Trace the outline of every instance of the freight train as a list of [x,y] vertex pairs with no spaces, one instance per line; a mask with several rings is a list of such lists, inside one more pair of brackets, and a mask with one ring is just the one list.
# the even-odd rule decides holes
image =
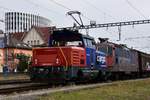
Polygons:
[[131,78],[146,77],[150,76],[150,54],[147,54],[137,50],[129,48],[125,45],[117,44],[106,41],[102,40],[104,39],[99,38],[99,39],[101,42],[97,44],[97,50],[98,50],[105,53],[106,54],[107,62],[107,70],[111,75],[110,74],[111,79],[120,79]]
[[81,34],[77,31],[68,30],[64,29],[65,30],[57,30],[53,32],[49,39],[49,47],[44,47],[34,48],[33,51],[32,64],[31,68],[30,73],[31,80],[41,80],[51,82],[53,83],[58,82],[78,81],[81,80],[103,80],[112,79],[125,78],[125,76],[140,77],[144,75],[150,75],[150,55],[133,49],[130,49],[123,45],[120,45],[105,41],[98,43],[95,42],[94,38],[88,35],[85,35]]

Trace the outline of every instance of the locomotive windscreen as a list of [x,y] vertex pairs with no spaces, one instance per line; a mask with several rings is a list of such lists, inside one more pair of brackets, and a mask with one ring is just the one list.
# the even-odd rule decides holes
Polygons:
[[81,34],[76,31],[62,30],[64,31],[54,31],[53,35],[52,33],[52,38],[57,41],[74,41],[81,40]]
[[79,32],[78,34],[78,31],[71,31],[67,30],[64,30],[60,31],[54,31],[52,35],[50,37],[50,44],[49,42],[50,46],[54,46],[59,44],[59,46],[64,46],[62,45],[71,44],[69,45],[73,44],[76,45],[80,43],[82,44],[82,36]]

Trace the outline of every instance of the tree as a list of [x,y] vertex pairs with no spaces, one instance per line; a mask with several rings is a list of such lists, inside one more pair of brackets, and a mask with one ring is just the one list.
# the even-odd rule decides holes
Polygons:
[[28,55],[26,55],[22,53],[19,54],[18,55],[17,53],[16,58],[19,59],[19,63],[17,67],[17,69],[19,72],[23,72],[28,69],[29,62],[30,56]]

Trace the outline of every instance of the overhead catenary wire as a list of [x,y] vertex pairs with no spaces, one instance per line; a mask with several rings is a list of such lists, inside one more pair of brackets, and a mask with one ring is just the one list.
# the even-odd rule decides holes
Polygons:
[[9,9],[11,8],[4,7],[0,5],[0,9],[3,9],[7,11],[16,11],[13,9]]
[[0,19],[0,22],[5,23],[4,19]]
[[[9,9],[11,8],[4,7],[0,5],[0,9],[2,9],[8,11],[16,11],[13,9]],[[0,23],[4,23],[5,25],[5,19],[1,18],[0,21]],[[4,12],[5,14],[5,11]]]
[[141,50],[145,49],[150,48],[150,46],[145,46],[141,47],[131,47],[134,48]]
[[[30,0],[23,0],[29,3],[30,4],[35,5],[33,6],[38,7],[47,11],[48,11],[49,15],[51,13],[58,15],[59,17],[61,14],[61,16],[65,15],[61,13],[53,10],[47,7],[41,5]],[[57,24],[53,22],[52,22],[55,26]],[[51,16],[52,19],[55,17]]]
[[150,38],[150,36],[142,36],[140,37],[135,37],[125,38],[125,40],[129,40],[136,39],[141,39]]
[[[133,26],[132,30],[133,28],[133,31],[137,32],[136,33],[136,38],[134,33],[134,36],[130,37],[128,37],[124,38],[124,41],[134,41],[140,39],[146,39],[150,38],[150,36],[145,35],[148,34],[150,34],[145,31],[143,31],[139,30],[138,26],[137,28]],[[130,29],[130,31],[131,31],[131,30]]]
[[[90,2],[91,1],[85,0],[81,2],[85,2],[87,4],[93,7],[94,8],[98,11],[104,14],[107,14],[110,17],[114,19],[116,19],[112,16],[110,14],[107,14],[106,12],[104,12],[101,10],[96,6]],[[137,8],[133,6],[133,4],[127,0],[128,3],[132,8],[135,9],[138,13],[140,13],[145,19],[148,19],[144,16],[144,14],[141,13]],[[120,35],[119,38],[121,37],[121,31],[119,31],[119,29],[121,29],[121,27],[120,28],[118,28],[119,34]],[[120,40],[120,39],[119,40]]]
[[[141,30],[137,27],[133,28],[133,30],[134,30],[141,35],[143,35],[143,33],[149,34],[149,32],[147,30],[146,32],[147,28],[146,30],[144,29],[145,30]],[[147,25],[147,27],[149,30],[149,25]],[[146,28],[146,26],[144,26],[145,28]]]
[[56,4],[57,5],[62,7],[68,10],[73,10],[68,7],[62,4],[57,2],[54,0],[48,0]]
[[30,4],[34,5],[35,7],[39,6],[38,7],[46,10],[50,12],[50,11],[55,14],[64,15],[62,13],[58,12],[46,7],[36,3],[30,0],[23,0],[29,3]]
[[141,11],[132,4],[129,0],[125,0],[128,5],[138,13],[143,17],[143,18],[148,19]]
[[89,5],[95,9],[99,12],[98,14],[101,14],[99,13],[103,14],[105,16],[106,15],[114,19],[116,19],[116,18],[109,14],[103,11],[99,8],[90,2],[91,1],[86,0],[82,0],[80,1],[84,2]]
[[[69,11],[70,11],[74,10],[62,4],[57,2],[58,1],[52,0],[48,0],[63,8]],[[83,17],[90,21],[93,19],[89,18],[86,16],[82,14],[81,14]]]
[[[116,18],[109,14],[105,12],[98,8],[98,7],[93,4],[90,1],[86,0],[81,1],[84,2],[98,11],[97,11],[100,12],[100,13],[98,13],[100,15],[100,13],[104,15],[104,18],[105,18],[106,15],[109,17],[116,20]],[[108,33],[112,34],[112,33],[118,33],[113,30],[108,31],[108,27],[107,30],[103,30],[106,31]],[[119,36],[119,38],[121,37],[121,31],[118,30],[120,35]],[[106,20],[104,19],[104,20]],[[121,29],[121,27],[120,28]],[[119,39],[119,40],[121,40]]]

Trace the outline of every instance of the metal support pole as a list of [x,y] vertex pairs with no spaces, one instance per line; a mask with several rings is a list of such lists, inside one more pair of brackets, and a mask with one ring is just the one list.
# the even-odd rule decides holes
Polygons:
[[121,40],[121,26],[118,26],[119,38],[118,42],[119,41]]
[[89,35],[89,29],[86,29],[86,35]]

